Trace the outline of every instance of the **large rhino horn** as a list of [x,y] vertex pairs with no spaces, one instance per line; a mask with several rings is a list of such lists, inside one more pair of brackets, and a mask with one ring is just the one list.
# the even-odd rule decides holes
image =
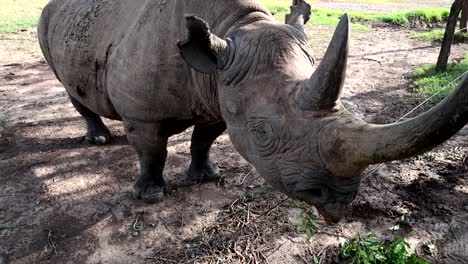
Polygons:
[[339,98],[345,79],[348,53],[350,25],[348,14],[344,14],[339,23],[327,50],[320,64],[306,85],[300,89],[296,95],[296,100],[301,110],[311,110],[315,111],[332,109],[335,105]]
[[341,166],[337,163],[352,163],[356,166],[366,165],[407,158],[428,151],[447,140],[465,126],[468,121],[468,77],[465,77],[454,92],[437,105],[428,111],[416,117],[404,121],[386,125],[378,125],[370,124],[349,115],[348,118],[338,119],[326,129],[323,132],[324,145],[337,147],[336,151],[342,153],[341,162],[332,157],[327,157],[332,160],[335,159],[334,165]]
[[[468,77],[465,77],[454,92],[432,109],[414,118],[401,122],[385,125],[376,125],[367,123],[343,109],[340,116],[323,128],[319,136],[321,154],[329,169],[337,175],[350,176],[361,172],[367,165],[406,158],[426,152],[447,140],[467,124],[468,120]],[[297,92],[295,96],[296,102],[303,111],[330,111],[337,105],[344,82],[346,71],[346,63],[348,54],[349,28],[350,23],[348,16],[344,15],[341,19],[326,53],[320,64],[312,76]]]
[[[348,176],[361,172],[367,165],[406,158],[426,152],[447,140],[467,124],[468,120],[468,77],[465,77],[454,92],[437,105],[428,111],[416,117],[400,122],[384,125],[369,124],[343,109],[341,115],[321,130],[319,141],[322,158],[326,161],[327,167],[337,175]],[[321,63],[308,81],[297,92],[295,96],[296,102],[303,111],[328,111],[333,109],[339,100],[345,77],[349,35],[349,19],[345,14],[341,20],[325,55]]]

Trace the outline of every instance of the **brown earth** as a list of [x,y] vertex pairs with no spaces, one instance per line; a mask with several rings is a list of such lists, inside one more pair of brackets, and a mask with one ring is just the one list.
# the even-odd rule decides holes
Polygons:
[[[0,35],[0,81],[0,254],[8,256],[13,263],[184,263],[312,263],[313,255],[320,255],[325,263],[334,263],[338,244],[356,233],[376,232],[380,238],[407,237],[416,252],[434,263],[468,263],[468,224],[468,183],[466,158],[468,133],[466,128],[441,147],[416,158],[385,164],[364,180],[360,193],[347,217],[337,225],[327,226],[322,222],[311,244],[297,229],[300,210],[297,204],[271,189],[236,152],[225,134],[217,140],[212,151],[212,156],[222,169],[223,179],[219,182],[194,185],[184,184],[184,177],[189,160],[190,130],[171,138],[165,176],[176,187],[162,203],[151,205],[133,200],[128,193],[138,172],[135,152],[127,144],[120,122],[105,120],[115,137],[110,145],[101,147],[91,146],[84,141],[84,124],[69,102],[64,91],[42,59],[34,40],[34,32]],[[411,70],[421,65],[435,62],[439,47],[409,38],[408,30],[392,27],[377,27],[368,32],[353,32],[348,74],[343,100],[347,107],[367,120],[381,123],[395,121],[422,100],[411,93]],[[325,27],[309,27],[311,43],[319,58],[324,51],[331,30]],[[452,60],[460,59],[467,50],[468,44],[454,46]],[[401,228],[397,231],[388,230],[397,223]]]

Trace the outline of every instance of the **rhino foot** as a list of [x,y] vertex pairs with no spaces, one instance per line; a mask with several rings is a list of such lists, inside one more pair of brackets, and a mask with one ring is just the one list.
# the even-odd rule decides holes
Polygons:
[[134,187],[134,192],[133,190],[132,196],[136,199],[140,199],[148,203],[156,203],[161,201],[164,197],[165,187],[163,186],[158,185],[138,186],[137,183]]
[[105,136],[94,136],[92,137],[86,137],[86,140],[91,144],[98,145],[104,145],[108,143],[110,138]]
[[104,145],[108,143],[109,143],[111,136],[109,131],[106,127],[102,127],[104,128],[88,132],[86,136],[86,140],[91,144],[98,145]]
[[111,135],[109,130],[103,122],[100,116],[95,113],[70,95],[69,97],[72,103],[75,108],[81,115],[85,119],[87,127],[87,132],[85,137],[88,142],[92,144],[99,145],[103,145],[109,143]]
[[191,180],[198,182],[203,182],[210,181],[219,180],[220,176],[220,172],[219,168],[215,163],[210,160],[201,163],[192,161],[188,171],[188,175]]

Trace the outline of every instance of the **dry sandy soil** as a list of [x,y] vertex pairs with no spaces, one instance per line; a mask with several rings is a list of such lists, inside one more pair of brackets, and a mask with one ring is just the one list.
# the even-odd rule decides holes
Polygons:
[[[334,263],[338,244],[356,233],[376,232],[382,238],[407,237],[416,252],[433,263],[468,263],[468,182],[466,157],[468,132],[466,128],[442,146],[417,158],[385,164],[364,180],[360,193],[347,217],[337,225],[328,226],[319,221],[320,228],[310,244],[297,229],[299,210],[297,204],[271,189],[236,152],[226,134],[217,140],[212,151],[212,156],[222,169],[223,179],[218,182],[194,185],[184,184],[185,173],[189,160],[190,130],[171,138],[165,176],[175,188],[162,203],[151,205],[133,200],[129,193],[138,171],[135,152],[127,143],[120,122],[105,120],[115,137],[109,146],[98,147],[87,144],[84,139],[84,124],[69,102],[63,89],[42,59],[34,40],[34,31],[0,36],[0,188],[0,254],[8,257],[12,263],[195,263],[256,263],[312,263],[313,254],[320,254],[324,263]],[[422,100],[410,93],[411,83],[409,72],[417,66],[435,62],[439,48],[428,43],[410,39],[407,29],[389,27],[375,27],[369,32],[354,32],[344,99],[347,107],[367,120],[382,123],[396,120]],[[330,33],[328,28],[308,27],[311,43],[319,59],[323,53]],[[459,59],[467,50],[468,44],[454,45],[453,60]],[[397,231],[388,230],[397,223],[401,228]]]

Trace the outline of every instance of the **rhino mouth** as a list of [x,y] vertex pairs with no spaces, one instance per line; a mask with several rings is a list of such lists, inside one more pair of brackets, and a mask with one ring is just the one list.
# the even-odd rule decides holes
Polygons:
[[348,202],[346,201],[341,202],[337,201],[330,200],[320,201],[320,197],[310,192],[301,192],[296,195],[300,200],[304,201],[313,206],[317,209],[318,213],[322,216],[327,224],[332,224],[337,223],[346,216],[351,209],[352,200]]
[[341,205],[338,209],[334,209],[323,207],[317,207],[317,210],[319,213],[324,219],[327,224],[335,224],[337,223],[346,216],[349,211],[350,211],[351,207],[350,205]]
[[294,191],[294,197],[316,207],[318,211],[324,218],[327,223],[336,223],[342,219],[351,209],[351,205],[358,193],[361,180],[360,176],[348,178],[336,177],[331,176],[323,186]]
[[302,191],[295,193],[295,197],[300,200],[312,205],[316,208],[318,212],[324,219],[327,224],[333,224],[338,223],[341,219],[345,217],[351,209],[351,204],[355,196],[354,194],[350,194],[351,199],[346,199],[342,201],[338,201],[335,199],[325,199],[319,194],[322,192],[315,189],[310,189],[312,190]]

